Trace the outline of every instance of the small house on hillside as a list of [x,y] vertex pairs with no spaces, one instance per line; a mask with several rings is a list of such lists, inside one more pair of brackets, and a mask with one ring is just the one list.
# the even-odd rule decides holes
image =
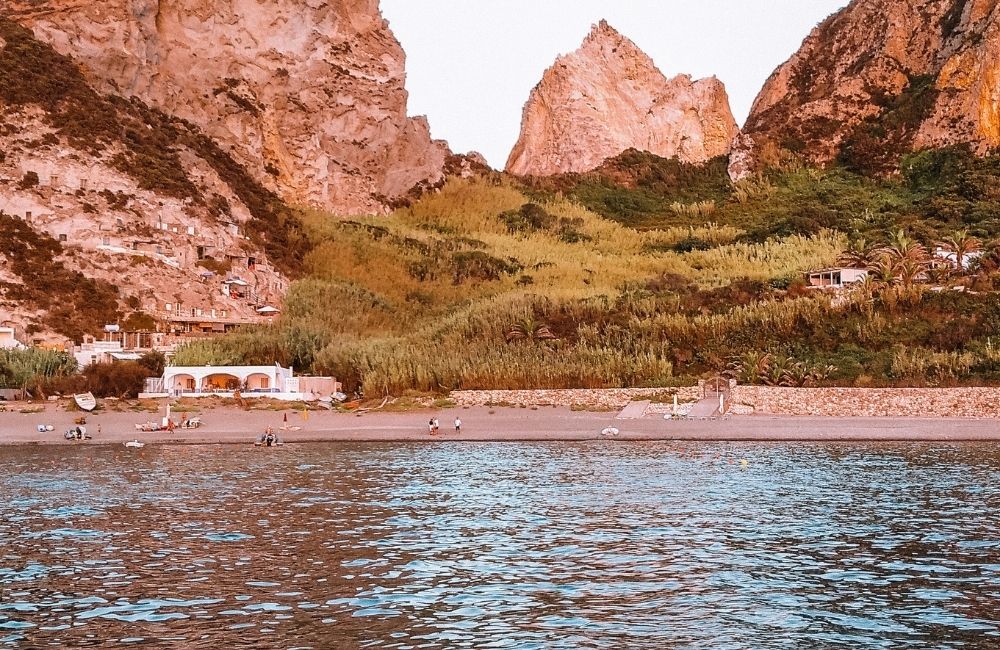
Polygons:
[[807,285],[810,288],[821,289],[842,289],[861,282],[867,279],[868,273],[866,269],[842,267],[824,269],[813,271],[807,274]]

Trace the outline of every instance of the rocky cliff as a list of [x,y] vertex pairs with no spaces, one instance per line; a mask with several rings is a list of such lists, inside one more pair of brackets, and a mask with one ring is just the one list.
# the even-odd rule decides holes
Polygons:
[[525,106],[520,137],[508,160],[507,171],[515,174],[540,176],[592,170],[607,159],[632,148],[695,163],[727,153],[737,129],[723,84],[715,78],[694,81],[685,74],[668,80],[649,57],[632,42],[603,21],[594,27],[579,50],[558,59],[531,93]]
[[1000,0],[858,0],[820,24],[806,39],[798,52],[774,72],[757,98],[732,157],[731,174],[738,178],[790,153],[820,165],[836,160],[865,172],[885,173],[898,165],[900,154],[918,148],[967,143],[980,153],[1000,144]]
[[136,96],[149,105],[191,121],[222,145],[261,182],[291,203],[317,205],[343,214],[381,210],[386,202],[420,184],[440,180],[448,146],[431,139],[426,119],[408,117],[403,51],[380,14],[378,0],[269,0],[262,2],[227,0],[6,0],[2,6],[14,20],[30,27],[39,38],[82,63],[89,79],[100,89],[127,97]]
[[75,339],[99,332],[105,323],[131,321],[136,328],[149,329],[154,318],[181,330],[189,325],[262,322],[255,308],[267,304],[280,305],[288,285],[287,275],[299,269],[306,247],[296,215],[258,183],[224,151],[192,125],[139,102],[97,92],[86,81],[75,62],[33,38],[30,31],[0,16],[0,321],[33,340]]

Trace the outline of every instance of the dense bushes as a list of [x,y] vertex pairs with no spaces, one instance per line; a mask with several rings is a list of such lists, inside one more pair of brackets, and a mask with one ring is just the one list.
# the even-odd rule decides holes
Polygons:
[[25,350],[7,349],[0,349],[0,388],[22,389],[26,388],[31,389],[41,384],[71,375],[76,372],[77,366],[75,359],[66,353],[35,348],[23,349]]

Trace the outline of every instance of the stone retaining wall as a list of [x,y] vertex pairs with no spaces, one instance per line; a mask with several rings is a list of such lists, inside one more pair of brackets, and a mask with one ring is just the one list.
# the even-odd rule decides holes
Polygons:
[[842,388],[783,388],[740,386],[733,391],[733,403],[751,406],[756,414],[798,416],[881,417],[961,417],[1000,418],[1000,388],[926,388],[910,389]]
[[678,389],[659,388],[645,389],[577,389],[555,390],[489,391],[458,391],[451,393],[450,397],[460,406],[559,406],[570,407],[577,406],[595,409],[620,410],[631,402],[653,398],[670,399],[668,395],[677,392],[679,401],[691,401],[701,398],[701,389],[694,387],[683,387]]
[[[738,386],[732,392],[733,413],[785,416],[854,417],[945,417],[1000,418],[1000,388],[929,388],[907,389],[847,388],[789,388]],[[611,410],[620,410],[633,401],[655,398],[668,405],[671,401],[670,394],[677,393],[680,403],[695,401],[701,398],[701,389],[697,387],[684,387],[677,389],[601,389],[502,391],[460,391],[452,393],[451,398],[460,406],[556,406]],[[650,412],[658,413],[664,409],[651,408]]]

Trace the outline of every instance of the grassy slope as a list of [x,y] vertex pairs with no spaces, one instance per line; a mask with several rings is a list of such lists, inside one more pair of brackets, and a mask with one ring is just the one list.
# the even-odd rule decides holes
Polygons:
[[[696,170],[634,152],[607,164],[603,172],[523,184],[500,176],[449,182],[442,190],[388,216],[342,221],[315,212],[303,216],[314,250],[303,260],[309,278],[294,285],[282,324],[183,350],[184,362],[280,361],[335,375],[371,393],[478,388],[662,385],[722,369],[736,356],[766,351],[783,362],[836,367],[832,380],[860,385],[992,381],[1000,378],[1000,362],[991,338],[1000,335],[1000,301],[992,294],[891,293],[834,307],[827,298],[806,293],[796,284],[803,270],[832,263],[851,235],[878,239],[901,225],[928,243],[962,225],[988,239],[1000,233],[995,215],[997,159],[976,160],[958,149],[911,156],[897,180],[873,181],[842,170],[787,169],[743,187],[730,188],[718,179],[717,165]],[[507,334],[518,324],[529,330],[542,323],[557,337],[507,342]],[[675,208],[675,203],[715,200],[715,211],[708,215]],[[631,200],[610,202],[602,192]],[[632,205],[625,213],[607,206]]]

